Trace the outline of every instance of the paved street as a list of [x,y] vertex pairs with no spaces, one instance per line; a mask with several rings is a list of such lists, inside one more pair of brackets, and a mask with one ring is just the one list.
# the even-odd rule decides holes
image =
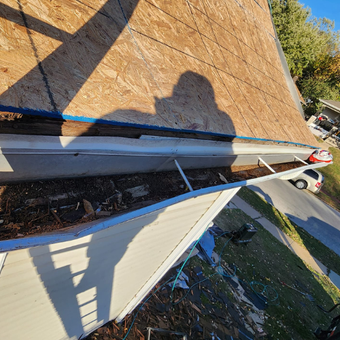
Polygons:
[[269,203],[273,205],[279,210],[287,215],[291,220],[314,236],[339,255],[340,255],[340,213],[330,207],[305,190],[298,190],[289,182],[276,179],[262,183],[256,186],[250,186],[249,188],[257,192]]

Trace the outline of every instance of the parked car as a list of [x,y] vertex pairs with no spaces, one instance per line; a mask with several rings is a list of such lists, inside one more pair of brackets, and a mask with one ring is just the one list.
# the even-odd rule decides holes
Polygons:
[[295,186],[297,188],[301,190],[303,189],[307,189],[314,193],[318,193],[323,185],[324,183],[324,176],[318,171],[310,169],[308,169],[303,172],[291,180]]

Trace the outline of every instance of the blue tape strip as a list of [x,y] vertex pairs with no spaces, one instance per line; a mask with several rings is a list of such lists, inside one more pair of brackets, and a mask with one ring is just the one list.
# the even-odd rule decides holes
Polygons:
[[135,128],[145,128],[153,130],[162,131],[176,132],[193,133],[210,136],[220,137],[227,138],[235,138],[247,140],[275,142],[280,144],[285,143],[283,144],[295,145],[317,149],[321,149],[314,146],[301,143],[261,138],[243,136],[210,132],[202,131],[191,130],[181,129],[180,130],[172,128],[156,126],[121,122],[102,119],[98,119],[89,117],[68,115],[57,111],[50,111],[25,108],[20,108],[9,106],[0,105],[0,111],[38,116],[68,120],[91,123],[102,124],[106,124],[118,126],[123,126]]

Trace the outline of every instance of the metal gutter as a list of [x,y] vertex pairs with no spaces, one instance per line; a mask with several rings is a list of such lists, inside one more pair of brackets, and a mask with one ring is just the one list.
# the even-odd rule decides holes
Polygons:
[[310,148],[291,146],[268,145],[249,143],[238,143],[180,138],[143,136],[139,139],[116,137],[68,137],[20,135],[11,135],[1,134],[0,139],[0,182],[39,180],[51,178],[66,178],[83,176],[107,175],[177,170],[174,160],[175,158],[183,169],[204,168],[227,166],[258,165],[260,156],[267,164],[293,162],[297,157],[305,161],[315,149]]
[[308,169],[315,169],[330,165],[325,163],[318,163],[304,166],[297,169],[294,169],[279,173],[274,173],[270,175],[248,180],[210,187],[186,193],[138,210],[127,213],[116,217],[112,217],[78,225],[68,229],[25,238],[0,241],[0,252],[5,252],[39,246],[50,245],[55,243],[69,241],[84,237],[123,223],[127,221],[132,220],[156,211],[164,209],[170,206],[189,199],[198,197],[200,196],[232,189],[241,188],[242,186],[255,185],[259,183],[274,179],[289,179],[289,176],[295,177],[297,173],[301,172]]

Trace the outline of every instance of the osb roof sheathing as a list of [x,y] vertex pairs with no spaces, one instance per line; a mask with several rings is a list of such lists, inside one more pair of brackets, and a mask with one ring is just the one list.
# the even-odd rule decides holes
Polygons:
[[289,92],[275,43],[270,13],[266,0],[94,0],[0,0],[0,105],[61,113],[65,115],[114,121],[179,129],[194,130],[314,144],[315,140],[307,128]]

